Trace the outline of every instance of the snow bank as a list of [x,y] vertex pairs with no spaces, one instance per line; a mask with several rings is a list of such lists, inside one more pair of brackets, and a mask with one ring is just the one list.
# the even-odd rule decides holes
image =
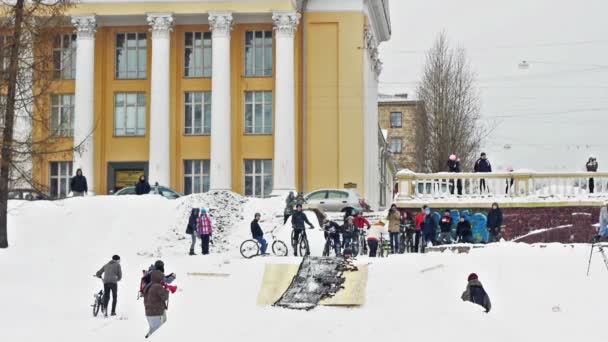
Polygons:
[[[487,342],[536,341],[569,342],[582,338],[591,342],[608,341],[608,332],[603,327],[608,294],[605,290],[608,273],[599,255],[594,255],[590,277],[585,277],[590,246],[549,244],[544,247],[512,243],[503,243],[472,250],[468,255],[451,252],[393,256],[383,259],[358,258],[359,263],[369,264],[366,304],[359,308],[322,307],[306,312],[255,306],[266,263],[297,263],[302,259],[269,257],[244,260],[238,254],[238,244],[249,235],[249,222],[257,210],[263,214],[262,228],[289,232],[282,224],[283,199],[279,198],[262,200],[246,199],[238,205],[242,210],[224,231],[222,247],[214,246],[210,256],[187,256],[188,243],[177,229],[189,205],[205,203],[213,209],[212,199],[190,198],[174,201],[151,195],[139,197],[102,196],[72,199],[56,202],[10,202],[9,231],[11,248],[0,251],[0,268],[3,274],[0,295],[0,325],[3,341],[53,341],[122,342],[142,340],[147,328],[142,302],[135,299],[141,271],[157,258],[148,252],[161,253],[168,272],[177,272],[180,291],[171,297],[167,323],[150,339],[160,341],[201,339],[213,341],[276,341],[288,338],[290,342],[341,340],[393,340],[399,336],[407,336],[407,340]],[[121,255],[124,277],[119,286],[119,319],[92,318],[90,305],[101,284],[93,275],[113,254]],[[469,272],[476,272],[491,297],[493,309],[488,315],[479,307],[459,300]],[[188,273],[225,273],[227,277],[188,275]],[[308,234],[313,242],[323,233],[317,227]],[[238,204],[226,196],[229,206]]]

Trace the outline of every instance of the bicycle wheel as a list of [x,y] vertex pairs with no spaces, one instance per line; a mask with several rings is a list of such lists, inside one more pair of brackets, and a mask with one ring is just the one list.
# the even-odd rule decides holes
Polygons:
[[272,249],[273,253],[277,256],[287,256],[288,254],[288,249],[286,245],[283,241],[279,240],[275,240],[272,245]]
[[303,233],[300,238],[299,248],[300,256],[305,256],[310,255],[309,245],[306,234],[305,236]]
[[96,317],[97,317],[98,314],[100,309],[101,305],[98,299],[96,298],[93,305],[92,304],[93,310],[93,316]]
[[330,239],[327,239],[325,244],[324,247],[323,251],[322,256],[326,257],[329,256],[331,246]]
[[249,239],[251,240],[246,240],[241,244],[240,248],[240,252],[243,257],[248,259],[257,256],[260,252],[260,248],[258,242],[255,240]]

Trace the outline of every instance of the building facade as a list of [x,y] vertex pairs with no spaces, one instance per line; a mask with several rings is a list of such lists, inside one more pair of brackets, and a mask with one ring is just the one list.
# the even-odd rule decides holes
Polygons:
[[415,122],[416,112],[424,109],[420,101],[408,100],[407,94],[400,94],[392,95],[380,94],[378,98],[378,106],[380,127],[388,132],[388,144],[398,169],[403,169],[416,170],[415,127]]
[[190,1],[82,0],[70,13],[72,25],[55,43],[57,78],[48,102],[52,132],[35,131],[39,134],[59,134],[62,145],[77,151],[39,157],[33,160],[33,176],[37,182],[46,186],[53,195],[62,196],[69,191],[69,177],[80,167],[94,192],[104,194],[133,184],[142,173],[152,182],[170,186],[186,194],[214,190],[229,190],[250,196],[266,196],[294,190],[307,192],[319,188],[353,186],[372,203],[379,203],[378,130],[377,85],[381,66],[377,45],[390,38],[390,24],[387,0],[276,0]]

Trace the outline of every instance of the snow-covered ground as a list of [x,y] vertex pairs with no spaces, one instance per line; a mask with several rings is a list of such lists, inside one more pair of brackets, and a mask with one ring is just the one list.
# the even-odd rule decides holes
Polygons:
[[[345,340],[356,341],[380,340],[457,341],[608,341],[608,332],[604,328],[608,273],[599,255],[594,255],[590,277],[586,277],[589,245],[568,246],[553,244],[545,246],[505,243],[472,250],[469,254],[441,253],[391,256],[385,259],[358,258],[357,262],[370,264],[365,306],[355,308],[322,307],[306,312],[256,306],[265,263],[297,263],[301,259],[268,257],[243,260],[238,253],[240,242],[249,236],[249,222],[255,212],[262,212],[264,230],[277,229],[277,235],[287,242],[289,230],[282,226],[283,199],[258,200],[223,194],[192,196],[173,201],[155,196],[100,196],[53,202],[10,202],[9,250],[0,250],[0,333],[3,341],[141,341],[147,330],[142,301],[135,300],[141,271],[161,256],[168,272],[177,272],[179,291],[171,297],[167,323],[150,340],[168,341],[200,340],[207,341],[315,341]],[[119,286],[118,318],[92,318],[90,305],[102,282],[92,275],[114,254],[121,255],[124,277]],[[192,205],[207,207],[224,225],[218,234],[210,256],[188,256],[189,240],[183,235],[185,218]],[[459,300],[470,272],[478,273],[492,300],[493,310],[487,315],[479,307]],[[322,250],[322,232],[316,229],[308,231],[314,255]],[[225,277],[187,275],[196,272],[229,274]]]

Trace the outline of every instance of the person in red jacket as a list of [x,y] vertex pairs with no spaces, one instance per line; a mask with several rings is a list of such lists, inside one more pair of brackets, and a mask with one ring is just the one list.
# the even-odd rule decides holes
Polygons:
[[371,225],[369,221],[364,217],[363,216],[362,212],[358,212],[355,218],[354,219],[354,223],[357,227],[360,230],[364,230],[365,226],[367,226],[367,229],[370,229]]
[[421,211],[416,215],[415,220],[415,227],[416,229],[415,236],[414,250],[417,254],[419,250],[419,245],[422,227],[423,222],[424,224],[425,216],[425,211],[427,207],[425,204],[421,209]]

